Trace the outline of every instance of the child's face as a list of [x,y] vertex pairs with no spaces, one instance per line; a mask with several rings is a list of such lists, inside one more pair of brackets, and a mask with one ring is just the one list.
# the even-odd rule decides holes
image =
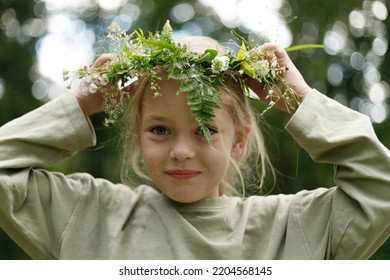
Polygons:
[[187,94],[176,95],[179,86],[178,82],[162,80],[160,84],[161,96],[154,98],[151,89],[147,86],[144,93],[142,108],[140,132],[141,153],[147,173],[154,183],[163,194],[176,201],[183,202],[194,202],[206,198],[219,197],[219,186],[228,169],[230,157],[238,155],[242,146],[235,139],[235,127],[229,114],[223,110],[215,110],[216,116],[210,125],[210,129],[213,135],[211,148],[204,136],[200,133],[199,126],[193,117],[187,103]]

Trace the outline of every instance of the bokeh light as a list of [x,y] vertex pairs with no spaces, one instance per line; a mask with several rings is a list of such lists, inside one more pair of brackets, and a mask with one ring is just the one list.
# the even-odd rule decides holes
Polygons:
[[184,2],[182,3],[180,3],[173,7],[173,8],[171,11],[171,16],[173,20],[177,22],[182,23],[186,22],[192,19],[195,15],[195,11],[192,5],[188,3]]

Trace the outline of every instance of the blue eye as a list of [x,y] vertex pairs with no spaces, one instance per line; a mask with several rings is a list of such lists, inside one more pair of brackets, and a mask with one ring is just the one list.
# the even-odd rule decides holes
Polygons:
[[167,135],[170,133],[168,129],[162,126],[157,126],[152,128],[151,127],[150,132],[156,135],[162,136]]

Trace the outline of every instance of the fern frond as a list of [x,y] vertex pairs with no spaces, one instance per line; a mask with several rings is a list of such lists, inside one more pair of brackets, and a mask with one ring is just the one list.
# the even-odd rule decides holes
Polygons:
[[220,108],[219,104],[220,96],[217,89],[206,79],[198,78],[200,79],[195,79],[188,83],[188,87],[193,88],[187,91],[187,102],[191,110],[192,114],[196,121],[199,125],[203,135],[211,146],[212,138],[210,131],[208,127],[212,120],[215,116],[215,109]]
[[[180,49],[174,44],[175,43],[170,42],[153,39],[146,39],[145,37],[139,36],[138,37],[138,38],[144,45],[161,48],[162,49],[168,49],[172,51],[173,52],[175,52]],[[139,34],[137,33],[136,33],[137,35]]]
[[199,86],[195,79],[188,79],[190,80],[185,80],[180,87],[178,91],[178,93],[188,92],[195,89],[199,87]]
[[191,74],[187,72],[183,71],[173,71],[169,73],[168,76],[169,79],[178,80],[182,80],[180,81],[191,79]]
[[172,41],[172,36],[173,30],[170,24],[169,19],[164,25],[161,34],[161,39],[168,42]]

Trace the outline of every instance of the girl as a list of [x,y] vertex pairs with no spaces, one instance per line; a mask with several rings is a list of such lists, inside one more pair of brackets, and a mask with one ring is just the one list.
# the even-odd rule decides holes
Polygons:
[[[249,157],[260,158],[259,178],[263,177],[269,163],[260,133],[242,90],[235,79],[225,80],[219,89],[221,100],[208,129],[211,136],[211,146],[192,114],[185,94],[176,94],[181,83],[167,78],[165,71],[160,71],[158,85],[161,96],[155,97],[147,77],[124,89],[130,96],[130,105],[125,117],[128,124],[124,141],[125,171],[130,167],[143,179],[144,184],[116,184],[81,173],[67,175],[45,171],[42,167],[51,166],[85,148],[95,144],[95,135],[88,117],[102,111],[104,101],[100,93],[85,95],[81,86],[72,94],[66,94],[19,118],[0,128],[0,225],[33,259],[368,259],[390,234],[390,152],[377,139],[368,118],[341,105],[308,86],[285,52],[275,44],[265,44],[255,51],[261,53],[266,49],[275,54],[278,63],[287,69],[282,78],[295,90],[302,102],[297,110],[291,110],[279,101],[273,106],[292,114],[286,128],[294,138],[316,161],[334,164],[336,186],[308,191],[304,190],[294,195],[253,196],[246,198],[228,195],[232,186],[240,186],[245,176],[245,162]],[[264,101],[269,102],[269,92],[256,80],[248,77],[246,83]],[[93,69],[100,69],[113,58],[104,54],[95,61]],[[201,50],[192,39],[189,48],[200,53],[211,46],[201,39]]]

